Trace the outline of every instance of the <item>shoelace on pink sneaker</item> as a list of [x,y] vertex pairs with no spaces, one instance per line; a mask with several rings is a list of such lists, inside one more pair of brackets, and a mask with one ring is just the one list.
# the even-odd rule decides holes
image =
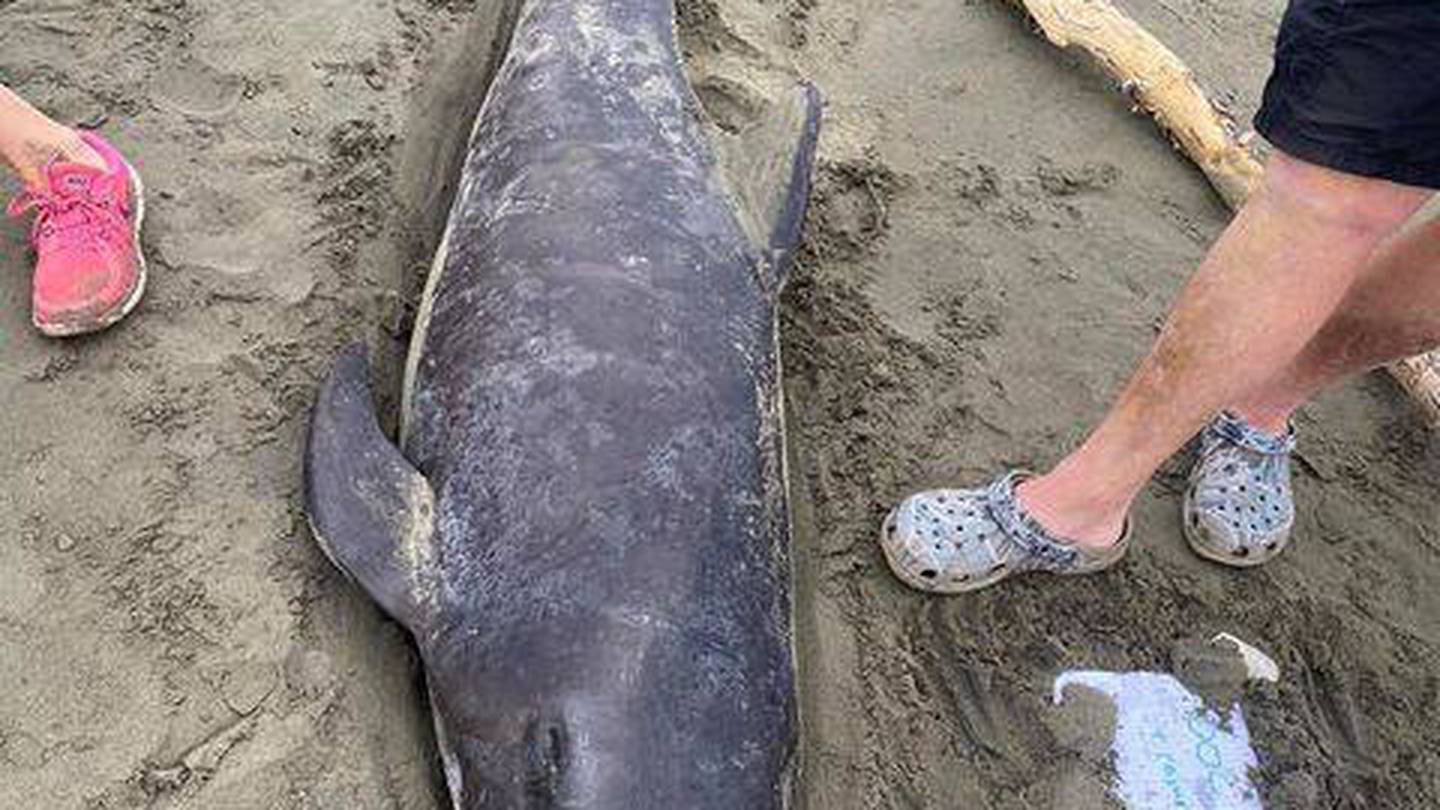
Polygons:
[[125,225],[124,216],[118,209],[117,200],[111,195],[95,196],[94,184],[107,182],[105,178],[96,178],[80,190],[25,190],[7,205],[7,214],[12,217],[21,217],[33,210],[37,214],[31,230],[31,240],[38,250],[45,243],[62,240],[62,244],[70,245],[77,241],[87,246],[106,244],[111,236]]

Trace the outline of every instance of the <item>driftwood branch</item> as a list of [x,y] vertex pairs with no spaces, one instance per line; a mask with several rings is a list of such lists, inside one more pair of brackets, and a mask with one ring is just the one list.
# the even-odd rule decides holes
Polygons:
[[[1193,74],[1172,51],[1107,0],[1008,0],[1025,11],[1052,43],[1061,48],[1076,47],[1091,56],[1131,97],[1137,108],[1147,112],[1175,143],[1204,173],[1209,181],[1232,210],[1238,209],[1260,182],[1264,166],[1236,139],[1234,123],[1215,108],[1193,78]],[[1440,355],[1434,352],[1394,363],[1387,370],[1422,411],[1430,426],[1440,425]]]
[[1386,370],[1422,411],[1430,427],[1440,426],[1440,355],[1433,351],[1428,353],[1398,361],[1388,366]]

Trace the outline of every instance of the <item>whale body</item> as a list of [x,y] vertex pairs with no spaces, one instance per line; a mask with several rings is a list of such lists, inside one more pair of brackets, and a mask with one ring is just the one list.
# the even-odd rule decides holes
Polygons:
[[406,374],[398,447],[376,426],[363,349],[344,352],[319,392],[305,455],[306,504],[313,534],[327,555],[412,635],[423,663],[447,782],[456,808],[765,810],[787,806],[795,764],[796,717],[776,308],[786,265],[799,240],[819,119],[816,92],[799,84],[756,130],[768,133],[723,160],[683,73],[671,0],[527,0],[519,8],[510,43],[477,119],[450,217],[418,313]]

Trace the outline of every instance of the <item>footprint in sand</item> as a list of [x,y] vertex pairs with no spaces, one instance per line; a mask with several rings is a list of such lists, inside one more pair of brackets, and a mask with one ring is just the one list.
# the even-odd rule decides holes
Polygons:
[[218,69],[202,60],[188,56],[173,61],[162,70],[152,86],[152,97],[159,107],[195,119],[214,121],[223,118],[237,107],[244,91],[244,82],[241,77]]

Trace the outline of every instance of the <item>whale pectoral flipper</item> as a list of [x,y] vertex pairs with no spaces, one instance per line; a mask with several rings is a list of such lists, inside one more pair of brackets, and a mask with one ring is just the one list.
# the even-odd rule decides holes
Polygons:
[[818,140],[821,115],[821,100],[815,86],[802,82],[758,124],[718,145],[728,184],[737,200],[741,219],[752,241],[765,253],[769,264],[767,283],[777,291],[782,287],[790,258],[800,243],[809,193],[811,172]]
[[309,431],[304,463],[305,503],[314,538],[334,564],[358,583],[389,615],[419,636],[430,618],[438,585],[433,549],[434,501],[430,486],[380,430],[367,384],[368,365],[362,345],[347,348],[338,358],[317,399]]

